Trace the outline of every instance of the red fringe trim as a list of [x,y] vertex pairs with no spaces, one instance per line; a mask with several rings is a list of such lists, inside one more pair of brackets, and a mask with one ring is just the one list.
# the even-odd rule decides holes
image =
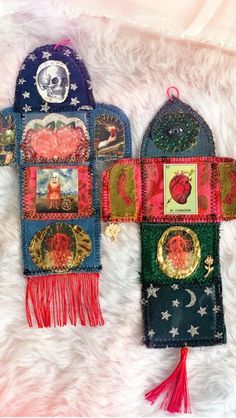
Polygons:
[[153,405],[162,394],[164,396],[161,404],[159,408],[172,413],[191,413],[191,406],[188,389],[188,384],[186,366],[186,360],[188,352],[188,348],[184,346],[181,350],[180,360],[175,370],[171,374],[168,378],[155,388],[145,394],[145,398]]
[[26,315],[30,327],[33,327],[32,314],[33,312],[39,328],[55,326],[65,326],[69,323],[75,326],[79,323],[83,326],[89,325],[94,326],[103,325],[104,323],[99,303],[98,292],[99,274],[95,273],[82,273],[78,274],[64,274],[41,276],[30,276],[28,280],[26,292]]

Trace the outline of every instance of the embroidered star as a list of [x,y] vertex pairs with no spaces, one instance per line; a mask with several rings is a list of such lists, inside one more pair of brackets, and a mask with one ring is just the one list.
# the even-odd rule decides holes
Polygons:
[[24,70],[25,68],[25,64],[22,64],[21,68],[19,69]]
[[86,80],[86,81],[88,85],[88,90],[92,90],[92,85],[91,80]]
[[22,85],[27,81],[23,78],[22,78],[18,80],[18,85]]
[[147,300],[143,298],[142,300],[141,298],[141,304],[143,305],[147,304]]
[[177,335],[179,335],[178,330],[178,328],[177,328],[171,327],[173,328],[169,331],[170,335],[171,333],[173,338]]
[[195,335],[199,335],[198,331],[199,325],[198,327],[194,327],[192,324],[189,330],[186,331],[191,334],[191,337],[194,337]]
[[25,91],[25,92],[21,95],[25,98],[23,99],[30,98],[30,92]]
[[44,58],[48,60],[49,58],[49,57],[53,54],[49,53],[49,51],[43,51],[42,59],[43,58],[44,60]]
[[147,287],[147,294],[148,292],[147,297],[148,298],[152,296],[156,298],[157,298],[156,292],[160,289],[157,287],[153,287],[152,283],[148,289]]
[[174,307],[178,307],[178,306],[180,303],[178,299],[176,299],[172,301],[172,306]]
[[207,295],[209,295],[213,293],[213,289],[208,287],[206,287],[204,291]]
[[36,55],[32,53],[30,54],[29,55],[29,59],[33,61],[36,59]]
[[47,102],[43,105],[41,105],[41,107],[40,111],[42,111],[47,112],[50,108],[50,107]]
[[78,97],[73,97],[75,98],[71,98],[70,106],[71,105],[75,106],[80,103],[80,101],[76,98]]
[[222,332],[218,332],[215,334],[215,338],[219,339],[223,337],[223,333]]
[[160,319],[165,320],[169,320],[169,317],[173,316],[170,314],[169,313],[167,309],[165,312],[161,312],[162,318]]
[[31,106],[28,106],[26,103],[25,106],[23,108],[24,112],[28,112],[31,111]]
[[212,310],[216,313],[217,313],[221,310],[220,306],[216,305],[215,304]]
[[63,55],[68,56],[71,54],[71,51],[68,49],[64,51]]
[[207,315],[206,308],[205,306],[204,308],[202,307],[201,306],[197,312],[198,313],[202,316],[201,317],[205,315]]
[[180,287],[176,284],[172,284],[174,285],[171,285],[171,288],[174,290],[178,290],[179,288]]
[[155,331],[152,329],[148,331],[148,336],[152,338],[155,334]]
[[71,90],[75,91],[78,87],[76,83],[72,83],[70,89],[71,87]]

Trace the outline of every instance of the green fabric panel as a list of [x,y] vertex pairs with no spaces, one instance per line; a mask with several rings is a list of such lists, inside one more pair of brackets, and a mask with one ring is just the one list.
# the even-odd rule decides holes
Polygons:
[[130,217],[135,216],[136,210],[136,195],[135,190],[134,169],[134,165],[122,164],[118,164],[113,167],[110,172],[110,192],[111,214],[112,218],[119,217]]
[[[143,223],[140,225],[141,231],[141,241],[142,263],[141,281],[145,283],[149,283],[170,284],[174,282],[191,283],[197,282],[200,283],[209,283],[220,277],[219,256],[219,224],[202,223],[192,224],[188,224],[184,223],[180,224],[167,224],[161,223],[149,224]],[[168,275],[164,273],[157,259],[157,251],[158,243],[164,232],[169,228],[174,226],[190,228],[197,236],[200,246],[200,257],[196,268],[191,274],[184,278],[172,278]],[[207,274],[206,264],[205,261],[209,255],[212,257],[214,261],[211,267],[213,266],[214,270],[210,272],[207,278],[203,276]]]
[[219,166],[220,179],[221,189],[222,207],[223,215],[226,217],[236,216],[236,163],[226,162],[224,163],[220,163]]

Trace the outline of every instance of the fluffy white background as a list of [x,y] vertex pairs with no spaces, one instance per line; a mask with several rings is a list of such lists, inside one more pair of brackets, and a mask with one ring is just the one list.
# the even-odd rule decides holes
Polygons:
[[[106,323],[104,327],[99,329],[79,328],[29,329],[26,323],[24,308],[25,280],[22,274],[18,202],[17,169],[1,167],[0,173],[0,416],[158,416],[157,409],[146,403],[142,394],[165,377],[178,361],[179,352],[175,349],[159,350],[148,350],[141,344],[142,334],[139,276],[140,264],[140,250],[138,225],[123,225],[117,242],[113,243],[102,234],[102,259],[103,269],[100,289],[101,303]],[[5,107],[13,103],[15,82],[20,64],[28,53],[36,47],[48,43],[54,43],[62,37],[72,37],[74,49],[78,49],[84,58],[93,82],[95,100],[120,106],[131,119],[134,156],[138,155],[142,136],[149,121],[166,99],[165,92],[169,84],[178,86],[182,99],[199,111],[212,128],[215,138],[217,154],[236,157],[236,56],[220,50],[167,39],[141,32],[138,28],[124,27],[116,21],[88,16],[75,17],[65,1],[13,1],[5,2],[0,27],[0,106]],[[198,416],[236,416],[236,222],[222,224],[221,241],[221,255],[225,313],[229,343],[225,346],[191,349],[188,363],[189,384],[194,414]]]

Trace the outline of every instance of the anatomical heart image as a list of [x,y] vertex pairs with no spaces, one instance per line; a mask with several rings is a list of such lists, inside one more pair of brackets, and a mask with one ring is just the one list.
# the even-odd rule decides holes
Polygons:
[[77,169],[67,169],[62,168],[58,169],[53,168],[51,169],[38,169],[37,172],[36,204],[36,209],[37,213],[74,213],[78,212],[78,174]]
[[164,164],[164,214],[198,214],[197,197],[197,164],[181,164],[181,168],[179,164]]

